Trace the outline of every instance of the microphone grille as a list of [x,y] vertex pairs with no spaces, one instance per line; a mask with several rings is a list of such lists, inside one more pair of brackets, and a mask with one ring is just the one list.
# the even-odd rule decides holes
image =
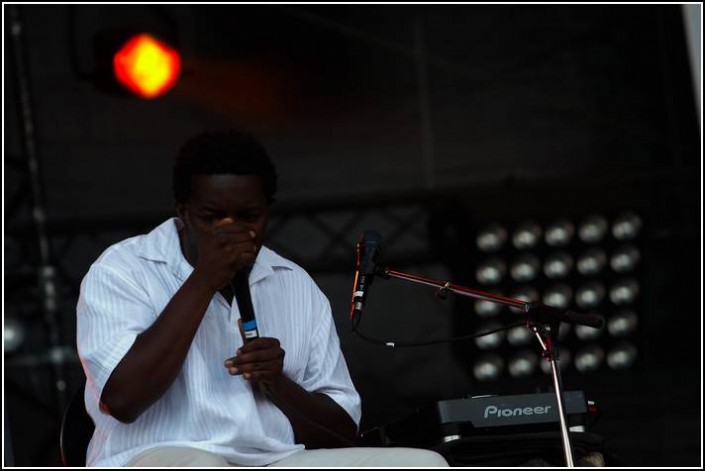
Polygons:
[[379,247],[381,244],[381,238],[378,232],[373,230],[366,230],[362,235],[360,241],[362,245]]

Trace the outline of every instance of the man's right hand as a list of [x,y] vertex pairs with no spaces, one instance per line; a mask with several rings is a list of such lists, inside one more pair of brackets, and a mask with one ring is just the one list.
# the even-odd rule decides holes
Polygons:
[[195,269],[195,275],[202,279],[209,287],[216,291],[228,285],[237,271],[254,262],[258,250],[255,240],[256,234],[245,226],[237,223],[231,218],[225,218],[215,222],[208,233],[201,233],[199,243],[199,254]]

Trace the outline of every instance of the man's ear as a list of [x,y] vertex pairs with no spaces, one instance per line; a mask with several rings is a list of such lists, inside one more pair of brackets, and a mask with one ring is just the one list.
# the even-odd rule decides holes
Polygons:
[[187,205],[184,203],[178,203],[178,201],[175,205],[176,212],[179,218],[182,220],[184,224],[188,224],[188,214]]
[[175,206],[176,212],[183,225],[184,231],[180,231],[180,237],[185,234],[185,239],[181,239],[182,249],[184,255],[192,265],[196,263],[198,259],[199,249],[198,243],[194,235],[188,219],[188,206],[183,203],[176,203]]

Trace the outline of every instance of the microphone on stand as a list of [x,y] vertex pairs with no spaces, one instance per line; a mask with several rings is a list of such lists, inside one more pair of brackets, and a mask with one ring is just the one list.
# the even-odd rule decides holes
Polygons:
[[526,307],[526,312],[530,320],[547,323],[554,322],[565,322],[570,324],[587,326],[599,329],[603,327],[605,323],[604,317],[595,313],[587,313],[554,307],[535,302],[529,303]]
[[240,313],[245,340],[246,342],[255,339],[259,337],[255,315],[252,303],[249,285],[249,275],[252,267],[248,266],[238,271],[231,281],[231,285]]
[[372,283],[378,257],[381,250],[381,239],[379,234],[375,231],[370,230],[363,233],[356,246],[356,268],[351,305],[350,319],[354,327],[359,323],[367,294]]

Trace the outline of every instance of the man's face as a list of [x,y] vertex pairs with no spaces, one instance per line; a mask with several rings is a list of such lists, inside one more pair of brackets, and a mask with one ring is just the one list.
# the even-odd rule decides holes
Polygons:
[[236,224],[242,225],[256,234],[255,241],[258,250],[262,246],[269,214],[269,205],[262,187],[261,177],[249,175],[236,175],[225,174],[221,175],[192,175],[190,199],[184,204],[177,204],[177,213],[184,222],[197,243],[202,234],[208,234],[218,222],[230,217]]

